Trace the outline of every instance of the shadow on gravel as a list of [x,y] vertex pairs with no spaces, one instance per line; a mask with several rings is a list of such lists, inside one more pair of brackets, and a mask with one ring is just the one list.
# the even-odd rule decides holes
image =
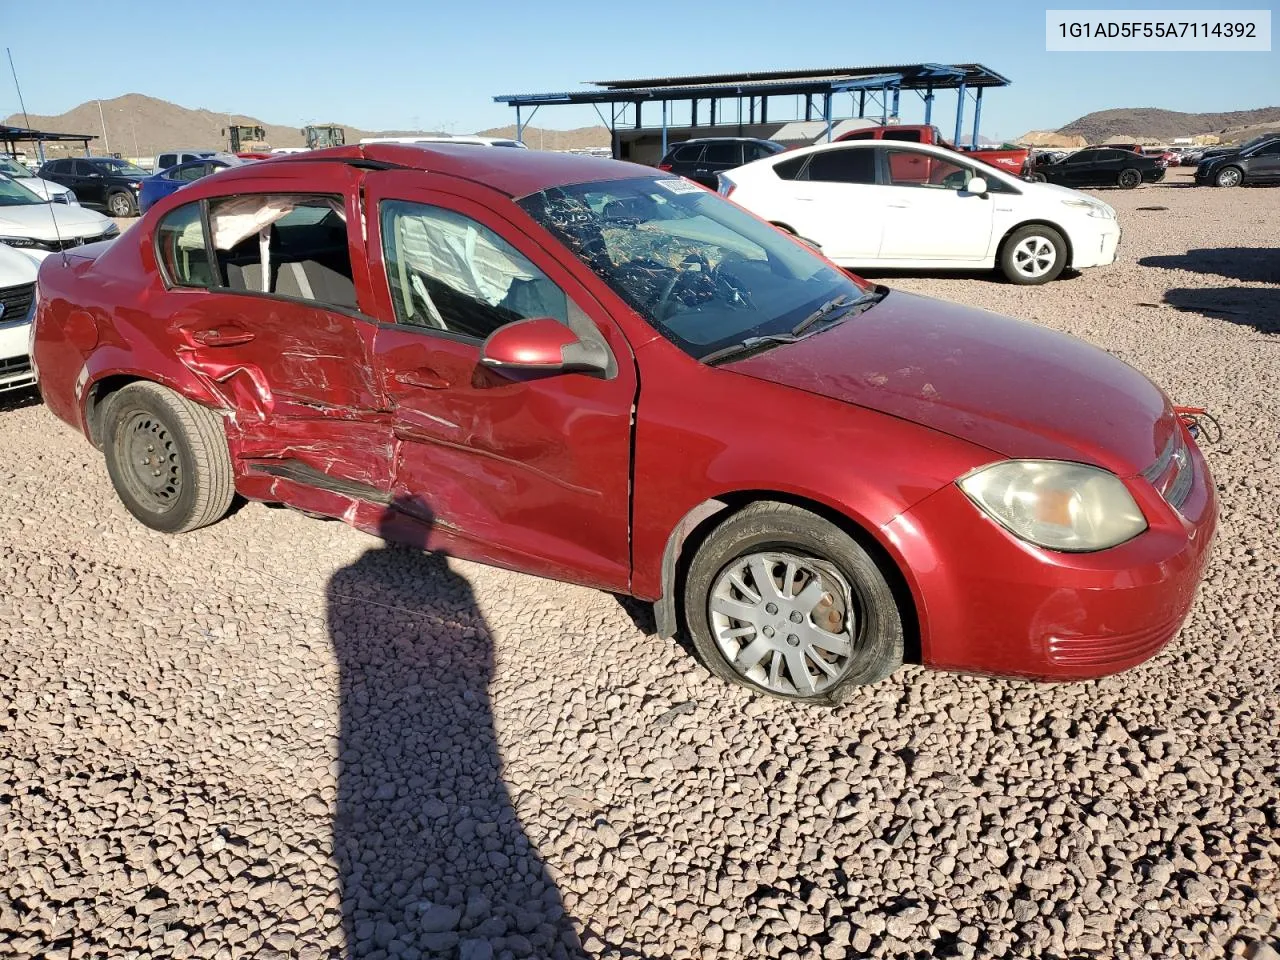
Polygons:
[[[429,524],[415,527],[389,509],[381,532],[409,545],[374,548],[333,575],[327,589],[328,626],[341,673],[340,775],[332,841],[341,879],[341,899],[347,958],[459,957],[468,960],[496,957],[580,958],[583,951],[564,911],[560,895],[525,836],[504,781],[487,691],[493,670],[492,641],[467,580],[448,568],[443,556],[419,551]],[[415,517],[429,516],[417,502],[406,506]]]
[[1168,290],[1164,296],[1164,301],[1177,309],[1253,328],[1264,334],[1280,334],[1280,286],[1274,289],[1239,287],[1219,288],[1177,288]]
[[32,406],[39,405],[42,401],[41,395],[35,387],[10,391],[0,393],[0,413]]
[[1245,282],[1280,283],[1280,249],[1273,247],[1258,248],[1222,248],[1194,249],[1180,255],[1159,255],[1140,258],[1137,263],[1142,266],[1178,270],[1220,276]]

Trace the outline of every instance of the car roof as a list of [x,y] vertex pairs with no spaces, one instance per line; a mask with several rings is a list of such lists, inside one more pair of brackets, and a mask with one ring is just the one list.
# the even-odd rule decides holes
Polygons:
[[647,166],[587,156],[527,150],[477,150],[474,145],[439,143],[413,144],[388,144],[340,146],[298,154],[278,155],[255,163],[231,168],[219,174],[218,182],[224,190],[240,179],[253,179],[268,169],[274,177],[286,170],[303,180],[312,165],[328,161],[385,169],[397,168],[422,171],[474,181],[514,197],[520,197],[555,186],[626,178],[670,176]]

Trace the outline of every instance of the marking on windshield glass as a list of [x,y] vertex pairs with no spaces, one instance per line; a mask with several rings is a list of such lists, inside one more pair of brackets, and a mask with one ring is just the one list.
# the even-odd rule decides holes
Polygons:
[[656,181],[658,185],[675,194],[679,194],[696,193],[704,190],[703,188],[694,182],[683,179],[661,179]]

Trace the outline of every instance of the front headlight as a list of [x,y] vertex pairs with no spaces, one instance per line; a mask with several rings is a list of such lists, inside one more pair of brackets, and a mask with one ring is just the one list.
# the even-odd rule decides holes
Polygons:
[[102,236],[115,236],[120,232],[119,227],[116,223],[112,222],[108,226],[103,232]]
[[1115,213],[1113,208],[1106,204],[1101,202],[1083,198],[1072,198],[1063,200],[1063,204],[1086,212],[1089,216],[1102,219],[1115,219]]
[[1122,482],[1111,472],[1082,464],[1060,461],[1010,460],[983,467],[956,481],[963,492],[986,514],[1021,539],[1052,550],[1086,552],[1109,548],[1135,537],[1147,528],[1145,517]]
[[0,243],[16,248],[38,248],[44,245],[33,238],[25,237],[18,237],[0,236]]

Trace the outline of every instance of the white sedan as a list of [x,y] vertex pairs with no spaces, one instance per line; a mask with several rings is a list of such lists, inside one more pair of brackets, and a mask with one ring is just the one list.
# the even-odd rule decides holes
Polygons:
[[26,167],[11,157],[0,155],[0,174],[4,174],[34,193],[42,200],[78,206],[78,200],[73,191],[63,185],[37,177]]
[[22,251],[14,250],[0,243],[0,393],[28,387],[35,383],[34,372],[28,356],[31,321],[31,309],[39,260]]
[[786,230],[820,245],[824,254],[841,267],[858,268],[965,269],[999,268],[1015,284],[1040,284],[1056,278],[1065,268],[1080,269],[1108,264],[1115,260],[1121,232],[1112,207],[1083,193],[1051,184],[1028,182],[940,147],[887,141],[864,141],[823,145],[779,153],[720,175],[720,192],[748,210]]

